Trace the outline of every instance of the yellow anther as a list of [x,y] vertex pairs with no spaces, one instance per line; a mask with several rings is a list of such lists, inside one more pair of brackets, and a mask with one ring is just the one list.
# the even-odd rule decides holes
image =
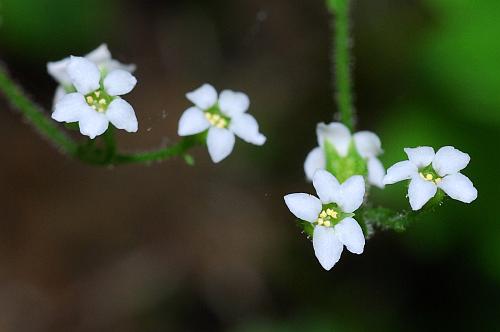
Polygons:
[[332,218],[336,219],[338,215],[338,212],[337,211],[333,211],[332,215],[331,213]]
[[324,222],[324,226],[329,227],[331,226],[331,224],[329,220],[327,220]]
[[322,218],[326,218],[327,217],[327,213],[324,211],[322,211],[319,216]]
[[212,114],[207,112],[206,111],[205,116],[208,120],[211,120],[212,116]]
[[92,105],[91,108],[95,110],[97,110],[97,107],[94,105]]
[[96,97],[99,97],[100,95],[100,91],[96,91],[95,94]]
[[218,121],[220,120],[218,119],[221,119],[220,115],[216,114],[214,114],[212,118],[213,118],[213,120],[217,122]]
[[100,104],[105,105],[106,104],[106,100],[104,99],[100,99],[99,102]]
[[225,128],[227,124],[226,120],[225,120],[221,118],[222,119],[220,119],[216,122],[215,126],[219,128]]
[[87,103],[90,104],[94,103],[94,100],[92,96],[87,96],[86,99]]
[[103,107],[99,107],[98,112],[103,113],[105,110]]
[[436,184],[440,183],[442,180],[441,178],[436,178],[435,181]]
[[317,221],[318,225],[322,225],[324,222],[325,221],[321,218],[317,218],[319,219]]
[[326,211],[327,215],[332,216],[333,216],[334,211],[331,209],[327,209]]
[[432,174],[427,174],[425,178],[427,179],[425,180],[429,180],[429,181],[433,179],[433,178]]

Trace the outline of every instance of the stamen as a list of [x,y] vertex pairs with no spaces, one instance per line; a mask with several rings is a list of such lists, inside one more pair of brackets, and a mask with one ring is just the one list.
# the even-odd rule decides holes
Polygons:
[[92,96],[87,96],[86,99],[87,103],[90,104],[94,103],[94,100]]
[[328,220],[327,219],[324,223],[324,226],[329,227],[331,226],[331,222]]
[[427,174],[425,178],[427,178],[425,179],[431,181],[433,178],[432,174]]
[[95,94],[96,97],[99,97],[100,95],[100,91],[96,91]]
[[105,105],[106,104],[106,100],[104,99],[100,99],[99,102],[100,104]]

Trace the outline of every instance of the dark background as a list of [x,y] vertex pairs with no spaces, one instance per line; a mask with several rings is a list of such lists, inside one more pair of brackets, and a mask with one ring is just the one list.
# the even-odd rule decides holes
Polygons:
[[[356,103],[359,117],[358,128],[376,131],[383,141],[385,167],[405,158],[402,147],[453,145],[473,157],[465,172],[478,188],[479,198],[470,205],[452,201],[402,234],[380,233],[368,241],[362,256],[345,253],[330,273],[322,270],[308,241],[299,232],[282,200],[284,193],[314,191],[305,181],[302,166],[306,153],[316,145],[315,123],[331,120],[335,107],[331,94],[329,16],[322,1],[257,0],[205,1],[0,0],[0,58],[37,103],[49,110],[56,85],[46,72],[45,63],[71,55],[85,54],[105,41],[119,61],[137,63],[139,84],[127,98],[134,106],[141,126],[138,134],[119,133],[119,146],[128,151],[149,149],[176,141],[177,120],[190,104],[183,95],[205,82],[249,93],[252,112],[269,141],[261,148],[238,141],[233,154],[219,165],[212,165],[205,149],[195,150],[196,166],[191,168],[179,159],[149,166],[91,167],[66,158],[41,138],[0,98],[1,163],[0,176],[0,331],[232,331],[237,332],[312,331],[492,331],[500,329],[500,228],[498,219],[500,111],[500,2],[496,0],[356,0],[353,7]],[[403,184],[374,190],[373,199],[380,203],[407,208]]]

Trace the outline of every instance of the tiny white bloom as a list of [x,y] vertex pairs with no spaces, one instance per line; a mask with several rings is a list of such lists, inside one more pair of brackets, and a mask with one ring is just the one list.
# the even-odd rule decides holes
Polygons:
[[52,115],[53,119],[60,122],[79,122],[80,132],[92,139],[106,131],[110,121],[117,129],[123,129],[129,132],[136,132],[138,128],[137,118],[131,105],[119,97],[130,92],[135,86],[137,82],[136,78],[125,70],[117,69],[102,77],[98,67],[92,62],[82,57],[71,57],[67,66],[67,72],[69,76],[71,85],[75,88],[76,92],[64,95],[55,105]]
[[342,158],[347,156],[349,147],[353,139],[356,148],[360,156],[367,161],[368,175],[368,182],[373,185],[381,188],[385,187],[382,181],[385,174],[385,169],[377,156],[383,152],[380,139],[375,133],[368,131],[360,131],[353,134],[352,136],[349,130],[343,123],[333,122],[328,124],[322,123],[318,123],[316,131],[319,146],[315,148],[308,154],[304,163],[304,168],[307,179],[311,181],[314,173],[318,169],[324,169],[326,166],[326,159],[324,147],[325,140],[332,144]]
[[[133,64],[123,64],[113,58],[106,44],[101,44],[100,46],[83,57],[96,64],[103,75],[104,76],[114,70],[119,69],[126,71],[130,73],[134,72],[137,67]],[[66,94],[72,90],[72,83],[67,69],[71,59],[71,57],[67,57],[61,60],[47,63],[47,71],[59,84],[54,97],[54,104],[62,98]]]
[[186,94],[187,99],[194,103],[195,106],[188,108],[182,115],[179,121],[178,131],[178,135],[183,136],[194,135],[203,132],[208,129],[207,141],[207,145],[209,153],[213,162],[217,163],[224,159],[232,152],[235,142],[235,134],[246,142],[258,145],[262,145],[266,142],[266,137],[260,133],[258,124],[254,117],[247,113],[250,102],[248,96],[241,92],[236,92],[229,90],[222,91],[219,96],[213,86],[209,84],[204,84],[199,88]]
[[439,187],[451,198],[467,203],[474,201],[477,197],[477,191],[470,180],[464,175],[459,172],[467,166],[470,160],[470,156],[451,146],[446,146],[441,148],[435,153],[432,147],[423,146],[415,148],[404,148],[409,160],[396,163],[387,170],[387,174],[383,179],[384,184],[391,184],[405,180],[411,180],[409,185],[408,194],[410,204],[413,210],[418,210],[424,206],[436,193]]
[[361,206],[365,192],[365,182],[362,176],[356,175],[351,177],[341,184],[332,174],[325,170],[319,169],[313,174],[313,183],[319,199],[312,195],[301,193],[288,194],[284,198],[285,202],[291,212],[298,218],[314,224],[313,245],[316,257],[324,269],[329,270],[339,261],[344,245],[352,253],[360,254],[364,251],[365,240],[362,230],[357,221],[353,217],[353,212]]

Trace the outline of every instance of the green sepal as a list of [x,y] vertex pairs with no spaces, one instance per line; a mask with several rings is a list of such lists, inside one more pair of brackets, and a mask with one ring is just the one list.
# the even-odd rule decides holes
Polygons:
[[64,124],[65,128],[70,129],[68,130],[79,131],[79,126],[78,122],[74,122],[70,123],[66,123]]
[[184,153],[183,158],[187,165],[192,166],[196,165],[195,164],[195,160],[193,156],[189,154],[185,154]]
[[297,219],[296,222],[297,226],[301,229],[302,233],[303,233],[310,239],[312,239],[314,231],[314,225],[311,223],[303,220]]
[[333,174],[341,184],[353,175],[358,175],[367,176],[367,163],[358,152],[352,139],[347,154],[345,157],[340,156],[333,144],[326,140],[324,142],[324,151],[326,158],[326,170]]

